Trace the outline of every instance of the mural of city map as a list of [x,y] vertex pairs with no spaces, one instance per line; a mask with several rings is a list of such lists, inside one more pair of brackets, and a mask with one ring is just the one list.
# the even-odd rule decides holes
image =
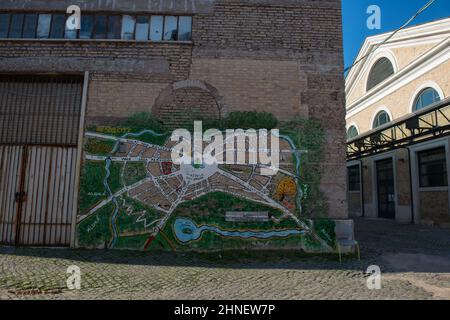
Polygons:
[[170,140],[170,134],[156,132],[150,129],[139,130],[120,126],[89,128],[85,135],[84,160],[80,192],[80,204],[77,229],[77,246],[87,248],[103,248],[176,251],[191,250],[260,249],[280,248],[287,249],[301,249],[308,252],[319,252],[330,251],[334,244],[334,222],[327,219],[306,219],[302,217],[302,203],[305,199],[307,186],[302,184],[299,174],[302,154],[309,151],[297,149],[289,135],[280,135],[280,168],[276,175],[268,176],[261,174],[262,166],[255,164],[225,165],[185,164],[177,165],[172,162],[171,153],[175,143]]

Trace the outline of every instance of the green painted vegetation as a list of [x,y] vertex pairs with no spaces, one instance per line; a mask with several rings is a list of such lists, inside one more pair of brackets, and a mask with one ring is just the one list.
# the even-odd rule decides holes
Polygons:
[[266,211],[273,216],[278,217],[282,215],[281,211],[266,205],[242,198],[236,197],[232,195],[220,192],[213,192],[199,198],[180,204],[174,213],[174,216],[181,217],[190,217],[198,224],[203,224],[216,225],[226,229],[238,230],[243,229],[268,230],[274,227],[283,228],[296,228],[295,221],[285,220],[276,226],[273,221],[265,222],[244,223],[226,222],[225,219],[226,212],[231,211]]
[[111,191],[113,194],[123,188],[123,185],[121,181],[121,172],[123,168],[123,164],[121,163],[113,162],[110,167],[110,176],[108,180],[108,184],[111,189]]
[[[278,209],[247,199],[220,192],[213,192],[191,201],[180,204],[166,224],[163,230],[149,246],[148,250],[174,250],[187,251],[196,249],[200,251],[215,250],[226,250],[259,248],[306,249],[315,253],[323,250],[320,243],[311,236],[294,235],[281,239],[244,239],[223,237],[213,232],[205,232],[199,240],[183,244],[176,239],[172,228],[176,219],[180,217],[190,218],[197,225],[216,226],[223,230],[244,231],[252,230],[259,231],[272,231],[298,228],[296,222],[288,217],[277,223],[273,221],[263,222],[226,222],[225,217],[227,211],[268,211],[270,215],[281,219],[283,213]],[[234,112],[220,120],[204,120],[202,129],[216,128],[220,130],[231,129],[271,129],[279,127],[282,134],[290,137],[298,150],[307,151],[301,155],[299,179],[299,186],[303,192],[301,218],[313,228],[315,234],[325,240],[331,246],[335,246],[334,222],[325,218],[326,210],[323,194],[320,190],[321,172],[321,164],[323,160],[324,133],[320,125],[312,120],[300,118],[279,125],[277,120],[272,114],[261,112]],[[147,241],[153,225],[146,229],[144,222],[135,221],[140,217],[149,223],[162,217],[162,213],[124,195],[117,200],[121,206],[116,222],[119,235],[115,247],[121,249],[142,249]],[[95,131],[115,136],[123,136],[130,133],[138,133],[148,129],[165,135],[160,136],[149,133],[136,137],[129,134],[129,138],[163,146],[170,135],[170,131],[148,113],[138,113],[117,126],[91,128]],[[100,247],[108,244],[111,239],[111,215],[114,208],[111,202],[81,223],[78,227],[79,245],[83,247]],[[106,173],[105,162],[85,161],[80,188],[80,212],[85,213],[94,206],[107,197],[103,183]],[[144,162],[122,164],[114,161],[110,168],[111,175],[107,181],[113,194],[125,186],[132,185],[146,177],[148,173]],[[95,155],[110,155],[115,142],[100,139],[86,138],[85,152]],[[200,116],[193,113],[188,116],[195,120],[202,120]],[[243,169],[242,175],[247,174],[247,169]],[[235,169],[225,166],[225,170]]]
[[[107,198],[107,194],[103,182],[106,175],[105,164],[104,162],[96,161],[85,161],[82,171],[80,185],[79,208],[80,213],[84,214],[101,201]],[[120,173],[123,165],[120,163],[113,163],[110,168],[111,174],[109,178],[109,184],[113,193],[121,189],[122,185],[120,181]]]
[[[266,112],[246,111],[231,112],[224,118],[215,120],[205,119],[199,110],[194,109],[188,114],[179,115],[187,119],[186,129],[193,131],[193,121],[202,121],[204,130],[212,128],[221,130],[230,129],[265,129],[270,130],[277,127],[278,121],[274,115]],[[122,136],[126,133],[136,133],[150,129],[161,134],[167,134],[163,137],[157,137],[150,134],[148,138],[154,141],[159,141],[163,144],[172,131],[165,127],[163,123],[154,118],[150,113],[145,112],[141,112],[133,115],[118,125],[114,126],[115,130],[109,134],[116,136]],[[144,141],[146,135],[139,137],[139,140]],[[95,127],[91,127],[90,130],[95,130]]]
[[334,221],[329,219],[317,219],[313,221],[314,225],[314,232],[320,237],[325,240],[330,247],[334,247],[335,245],[336,238],[335,231],[335,227],[336,225]]
[[105,176],[106,172],[104,168],[105,165],[104,162],[99,162],[85,161],[82,171],[80,182],[79,207],[80,214],[85,214],[89,209],[102,200],[106,199],[106,193],[105,189],[103,185],[103,180]]
[[124,166],[123,175],[123,181],[126,187],[134,184],[145,178],[146,178],[147,174],[146,163],[144,162],[129,162]]
[[133,115],[123,121],[112,127],[100,126],[92,126],[88,127],[88,131],[101,133],[112,136],[121,137],[131,133],[137,134],[145,130],[152,130],[157,133],[163,135],[155,135],[151,133],[145,133],[139,136],[129,136],[133,139],[152,144],[163,146],[171,134],[165,129],[161,122],[153,118],[151,114],[146,112],[141,112]]
[[249,111],[241,111],[237,112],[233,112],[229,113],[227,117],[219,120],[213,120],[207,119],[203,120],[203,130],[213,128],[221,130],[232,129],[265,129],[270,130],[276,128],[278,124],[278,120],[270,113],[265,112]]
[[139,132],[143,130],[147,130],[151,129],[158,133],[165,133],[166,131],[163,124],[152,116],[151,113],[145,112],[139,112],[129,117],[120,125],[131,128],[133,133]]
[[301,118],[298,118],[283,125],[281,133],[289,136],[299,150],[304,150],[307,152],[301,155],[300,172],[300,186],[303,192],[302,205],[302,216],[310,218],[322,218],[326,216],[326,208],[323,194],[320,189],[321,176],[321,165],[323,161],[323,148],[325,136],[320,124],[313,120]]
[[93,215],[87,218],[81,222],[78,226],[78,245],[84,248],[106,248],[111,240],[112,239],[111,222],[111,216],[113,212],[114,208],[114,204],[111,202],[106,205],[100,209]]
[[[162,251],[170,251],[174,250],[172,248],[167,241],[162,235],[163,234],[159,233],[154,240],[147,249],[149,251],[155,250],[158,251],[164,250]],[[147,241],[148,240],[148,236],[145,240],[145,242],[142,243],[142,246],[144,246],[146,241]],[[167,236],[171,239],[173,238],[168,235]]]
[[[135,222],[143,213],[144,215],[141,220],[145,219],[146,224],[162,218],[162,213],[152,208],[150,208],[135,200],[129,197],[121,197],[118,201],[121,206],[119,214],[116,221],[118,228],[120,234],[127,232],[146,232],[144,221],[140,222]],[[131,215],[127,214],[127,209],[132,211],[135,214]],[[150,228],[155,227],[153,224]]]
[[84,150],[85,152],[92,155],[102,156],[106,156],[110,155],[114,147],[115,143],[114,141],[103,140],[96,138],[87,138],[85,139]]
[[128,236],[124,236],[118,237],[118,239],[114,248],[117,249],[142,249],[144,244],[145,244],[149,236],[150,235],[142,234],[144,235]]
[[[198,225],[214,225],[225,230],[261,230],[294,229],[298,227],[294,220],[288,219],[283,220],[278,224],[272,221],[266,222],[247,222],[241,223],[225,221],[225,216],[227,211],[267,211],[276,217],[281,217],[282,213],[277,209],[245,199],[220,192],[214,192],[191,201],[181,204],[173,214],[163,231],[168,237],[172,244],[176,245],[177,250],[188,250],[197,249],[201,250],[222,249],[233,249],[271,246],[272,247],[282,246],[288,248],[298,248],[302,240],[302,236],[293,236],[282,239],[262,240],[251,239],[225,238],[210,232],[205,232],[200,240],[184,244],[179,243],[173,233],[173,224],[176,219],[180,217],[187,217],[191,219]],[[166,242],[164,238],[158,236],[156,240]],[[160,246],[150,246],[150,249],[160,249]]]
[[167,140],[170,136],[168,133],[166,133],[162,136],[157,136],[150,133],[145,133],[141,135],[136,137],[132,137],[132,139],[138,140],[143,142],[155,145],[164,146]]

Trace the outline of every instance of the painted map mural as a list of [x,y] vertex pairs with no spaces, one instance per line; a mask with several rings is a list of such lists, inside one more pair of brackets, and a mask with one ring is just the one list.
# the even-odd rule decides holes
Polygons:
[[174,165],[171,159],[171,151],[175,143],[170,141],[170,134],[157,132],[147,129],[117,126],[89,128],[85,136],[83,165],[80,192],[80,200],[77,230],[77,246],[85,248],[104,248],[150,250],[170,250],[177,251],[190,250],[263,249],[281,248],[286,249],[302,249],[308,252],[319,252],[330,251],[334,244],[334,222],[327,219],[302,219],[302,204],[306,199],[309,187],[303,184],[299,177],[301,158],[309,150],[299,150],[288,135],[280,135],[280,169],[275,176],[263,176],[259,165]]

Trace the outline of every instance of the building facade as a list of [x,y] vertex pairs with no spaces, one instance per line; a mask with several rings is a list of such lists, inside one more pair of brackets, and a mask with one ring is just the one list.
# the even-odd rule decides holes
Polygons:
[[[236,180],[245,175],[250,168],[221,168],[222,175],[200,168],[203,186],[186,180],[194,175],[174,166],[170,159],[171,145],[159,127],[173,129],[198,117],[220,121],[236,112],[251,111],[264,112],[278,119],[279,126],[294,119],[313,121],[323,136],[321,157],[316,169],[317,198],[324,219],[347,219],[345,159],[345,135],[342,37],[340,0],[165,0],[71,1],[7,0],[0,3],[0,71],[2,79],[2,186],[9,194],[0,200],[2,213],[0,242],[5,243],[98,247],[179,249],[189,242],[197,249],[239,247],[241,242],[251,247],[261,239],[262,247],[271,245],[272,238],[282,238],[286,247],[297,246],[298,227],[308,230],[313,242],[324,243],[302,219],[301,203],[296,200],[315,202],[314,193],[305,181],[302,185],[295,170],[287,175],[268,179],[249,170],[252,176]],[[177,206],[199,198],[203,206],[196,214],[183,220],[172,220]],[[207,206],[209,194],[237,190],[229,207],[220,209],[217,217],[201,220],[224,197],[217,193]],[[235,215],[227,211],[238,211],[249,224],[238,223],[239,230],[233,231]],[[247,217],[242,207],[248,211],[269,212],[269,218]],[[80,28],[75,28],[77,8],[66,11],[71,4],[81,8]],[[291,145],[288,139],[281,143],[295,155],[301,146]],[[149,117],[156,120],[155,127],[142,128],[142,122]],[[254,223],[262,218],[268,234]],[[201,229],[211,233],[204,242]],[[286,158],[288,168],[293,165],[291,156]],[[286,191],[290,185],[295,191],[291,195]],[[284,217],[292,217],[291,222],[284,222]],[[311,209],[310,216],[315,218],[315,210]],[[247,233],[256,228],[259,233]]]
[[[368,38],[362,47],[357,60],[366,57],[353,67],[346,80],[348,159],[349,200],[350,214],[356,216],[393,219],[403,223],[448,224],[450,220],[448,179],[449,175],[449,140],[448,136],[450,83],[450,19],[444,19],[404,29],[385,44],[379,45],[389,34],[383,34]],[[374,53],[366,55],[378,46]]]

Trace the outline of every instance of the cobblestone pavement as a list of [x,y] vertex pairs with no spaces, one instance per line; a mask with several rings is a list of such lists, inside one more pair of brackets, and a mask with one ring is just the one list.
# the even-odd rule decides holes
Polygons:
[[[0,247],[0,298],[5,299],[450,299],[450,230],[408,225],[398,225],[388,221],[362,220],[356,222],[356,234],[361,243],[362,261],[347,256],[341,265],[336,256],[305,256],[295,252],[233,252],[218,254],[186,254],[101,251],[88,251],[61,249],[20,248]],[[367,266],[378,264],[383,272],[382,290],[369,290],[366,285],[367,277],[365,273]],[[66,285],[67,267],[76,264],[81,270],[81,290],[69,291]]]

